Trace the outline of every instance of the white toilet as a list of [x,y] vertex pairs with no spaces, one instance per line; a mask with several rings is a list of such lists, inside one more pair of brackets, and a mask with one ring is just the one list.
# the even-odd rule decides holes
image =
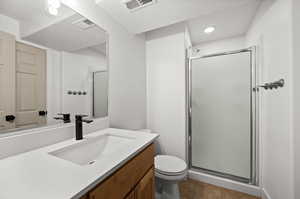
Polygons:
[[155,165],[156,187],[156,199],[180,199],[180,195],[178,186],[178,182],[186,178],[187,174],[187,166],[185,162],[181,159],[174,156],[162,155],[157,155],[155,158]]
[[[180,195],[178,186],[178,182],[186,178],[187,174],[187,169],[188,171],[187,165],[184,160],[181,159],[174,156],[164,155],[156,155],[154,164],[155,164],[156,189],[156,199],[180,199]],[[139,130],[144,132],[151,133],[151,130],[147,129],[142,129],[144,130]]]

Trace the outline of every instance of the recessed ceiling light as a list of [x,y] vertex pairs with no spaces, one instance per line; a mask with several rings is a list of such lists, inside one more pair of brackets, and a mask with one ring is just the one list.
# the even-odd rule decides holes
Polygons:
[[58,14],[58,9],[57,8],[49,7],[48,10],[49,14],[55,16],[59,15]]
[[204,33],[209,34],[215,31],[215,27],[211,26],[210,26],[206,28],[205,27]]
[[52,15],[57,16],[58,14],[58,10],[61,6],[61,4],[60,0],[46,0],[46,7],[49,14]]

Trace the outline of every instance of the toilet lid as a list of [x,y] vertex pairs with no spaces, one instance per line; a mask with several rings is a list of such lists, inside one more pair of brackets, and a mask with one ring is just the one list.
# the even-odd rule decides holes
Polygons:
[[162,174],[169,175],[179,175],[185,172],[187,168],[186,162],[181,159],[174,156],[163,155],[159,155],[155,157],[155,171],[156,171]]

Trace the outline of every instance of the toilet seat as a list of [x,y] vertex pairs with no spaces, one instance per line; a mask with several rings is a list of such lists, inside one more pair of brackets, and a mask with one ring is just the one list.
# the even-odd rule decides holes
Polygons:
[[155,158],[155,171],[157,174],[161,174],[159,176],[163,175],[166,176],[175,176],[173,177],[180,176],[185,176],[187,172],[187,166],[185,162],[181,159],[174,156],[162,155],[157,155]]

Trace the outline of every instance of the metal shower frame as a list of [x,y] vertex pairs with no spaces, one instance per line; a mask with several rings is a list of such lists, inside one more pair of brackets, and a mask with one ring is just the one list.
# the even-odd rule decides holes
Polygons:
[[[258,71],[257,56],[257,47],[253,46],[253,47],[237,50],[207,55],[188,58],[187,51],[186,54],[186,94],[187,98],[186,101],[187,109],[186,114],[187,118],[186,122],[187,142],[187,153],[186,155],[188,164],[190,169],[194,171],[212,175],[229,179],[236,181],[253,185],[258,185],[259,181],[259,169],[258,165],[259,155],[258,151],[259,147],[258,143],[259,143],[258,137],[259,129],[259,96],[257,88],[259,81]],[[192,126],[191,122],[192,116],[192,109],[191,105],[192,95],[191,83],[192,67],[192,61],[196,59],[201,59],[219,56],[229,55],[234,54],[243,53],[245,52],[250,52],[251,60],[250,65],[251,69],[250,80],[250,86],[249,90],[250,94],[250,114],[251,130],[250,128],[251,139],[250,144],[251,148],[251,152],[250,179],[219,172],[211,170],[200,168],[192,165]]]

